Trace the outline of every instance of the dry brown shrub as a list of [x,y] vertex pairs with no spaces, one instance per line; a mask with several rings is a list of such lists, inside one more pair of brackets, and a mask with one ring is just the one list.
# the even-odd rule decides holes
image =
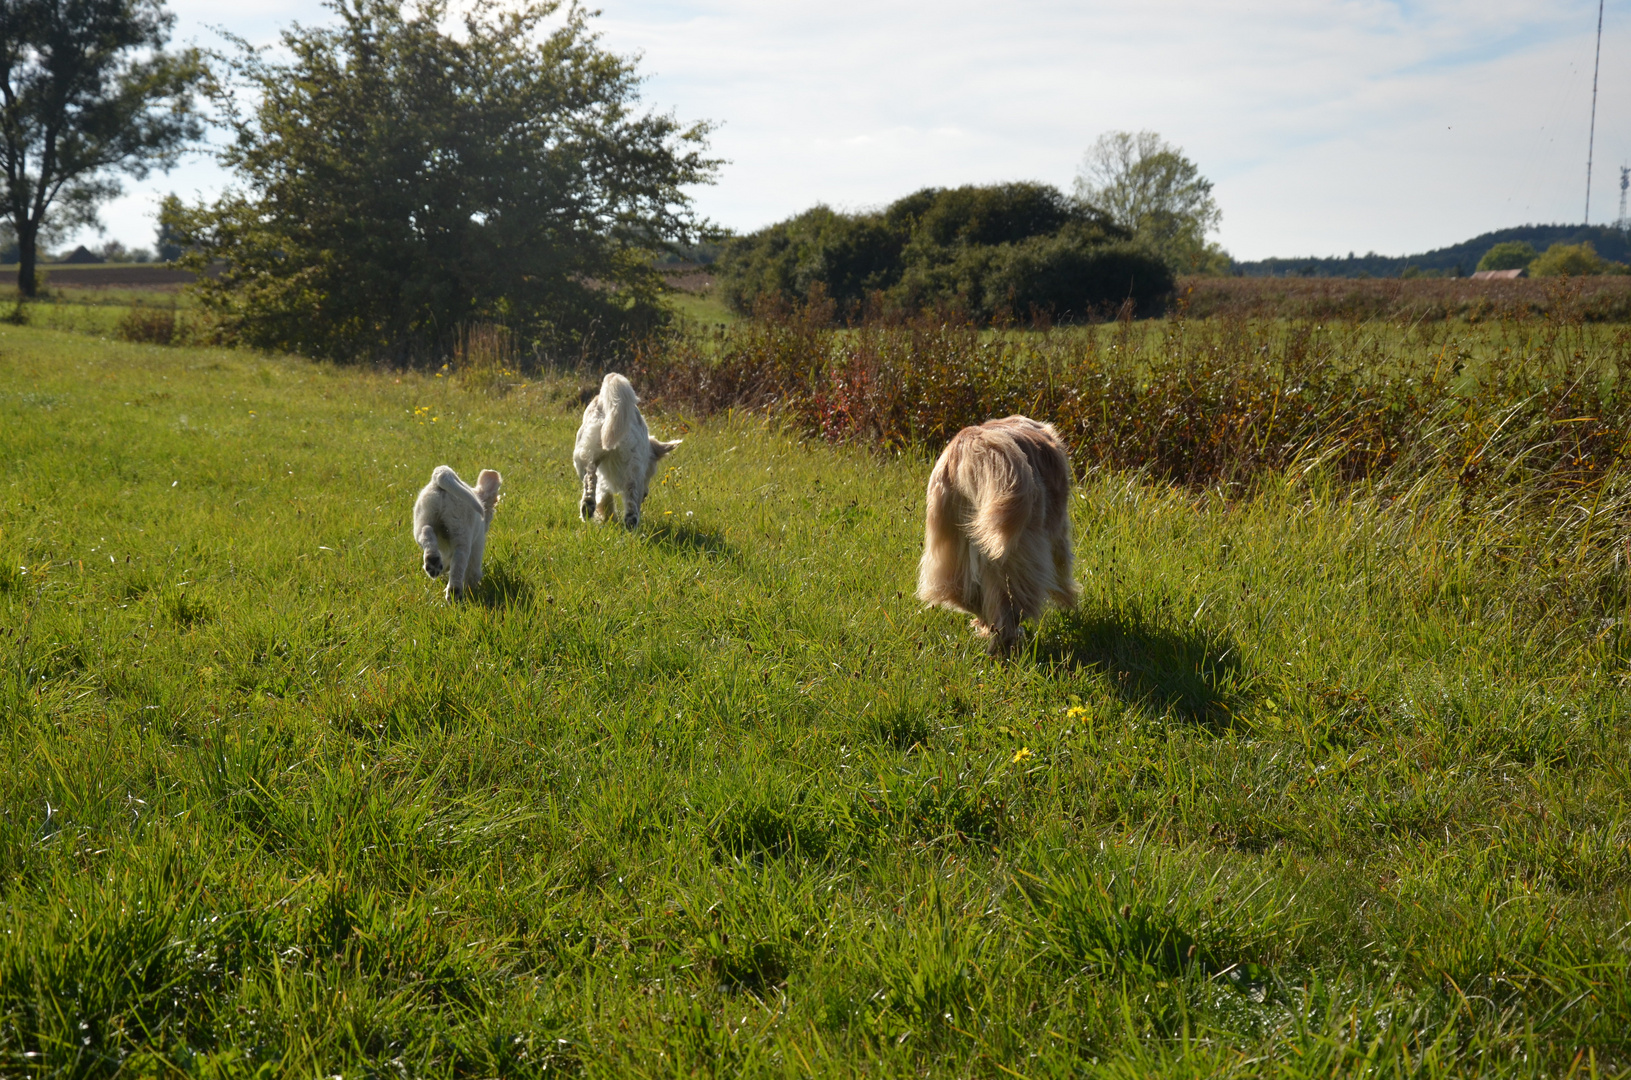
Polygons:
[[1363,325],[1235,318],[1122,321],[1109,330],[983,331],[966,323],[919,321],[831,330],[826,310],[782,311],[707,333],[680,331],[648,342],[637,351],[628,372],[646,394],[703,414],[732,409],[765,409],[824,439],[936,450],[963,426],[1017,412],[1053,422],[1066,438],[1079,468],[1126,468],[1191,488],[1235,483],[1317,462],[1322,473],[1342,482],[1439,472],[1466,486],[1516,468],[1529,482],[1555,487],[1596,483],[1631,453],[1631,396],[1620,390],[1617,374],[1631,345],[1626,333],[1588,345],[1578,309],[1535,323],[1467,374],[1468,353],[1450,329],[1402,331]]
[[519,374],[521,363],[514,333],[502,325],[491,323],[475,323],[464,328],[460,335],[452,366],[455,375],[466,388],[496,395],[502,395],[521,383]]
[[121,340],[132,342],[163,345],[178,344],[177,312],[174,307],[150,307],[138,305],[128,309],[116,326],[114,335]]

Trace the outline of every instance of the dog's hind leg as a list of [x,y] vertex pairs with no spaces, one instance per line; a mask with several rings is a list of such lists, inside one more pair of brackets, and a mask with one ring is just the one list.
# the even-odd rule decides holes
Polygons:
[[614,496],[609,488],[603,488],[595,508],[594,519],[599,522],[605,522],[613,517],[615,509]]
[[580,520],[588,521],[595,512],[596,504],[597,470],[592,464],[583,472],[582,481],[582,498],[580,506]]
[[446,594],[449,599],[459,600],[463,598],[467,588],[466,576],[471,553],[469,546],[459,545],[454,547],[449,562]]
[[425,573],[432,578],[440,576],[445,569],[435,534],[433,526],[427,523],[417,531],[415,538],[423,552],[423,565]]
[[477,530],[470,540],[470,550],[464,573],[464,583],[466,588],[472,588],[480,584],[483,576],[483,562],[486,534],[485,530]]

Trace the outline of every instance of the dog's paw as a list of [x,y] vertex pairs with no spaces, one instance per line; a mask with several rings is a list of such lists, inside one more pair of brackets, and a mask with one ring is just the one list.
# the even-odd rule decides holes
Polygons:
[[580,521],[589,521],[595,516],[595,504],[593,500],[589,499],[585,499],[580,506]]
[[445,569],[444,565],[439,557],[427,556],[424,560],[423,566],[424,570],[428,577],[434,579],[441,576]]
[[993,631],[987,639],[986,644],[988,653],[995,658],[1007,658],[1022,648],[1025,637],[1023,628],[1015,627],[1013,628],[1003,628]]
[[625,527],[631,530],[638,528],[640,520],[638,512],[631,512],[625,515],[624,521]]

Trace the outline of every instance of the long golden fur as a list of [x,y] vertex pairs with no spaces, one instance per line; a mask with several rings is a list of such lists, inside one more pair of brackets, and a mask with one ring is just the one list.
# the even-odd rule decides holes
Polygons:
[[1075,607],[1080,588],[1071,578],[1073,560],[1070,517],[1071,467],[1065,446],[1052,426],[1017,415],[961,429],[939,457],[928,481],[924,552],[920,564],[917,597],[926,604],[950,607],[973,615],[972,626],[995,655],[1007,655],[1020,640],[1022,621],[1039,617],[1049,599],[1066,608]]

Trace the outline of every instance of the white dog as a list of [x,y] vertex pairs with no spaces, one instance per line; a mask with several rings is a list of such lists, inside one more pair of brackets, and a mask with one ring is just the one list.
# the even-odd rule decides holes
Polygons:
[[443,465],[434,469],[430,482],[420,491],[414,506],[413,526],[415,539],[423,551],[423,566],[427,575],[435,579],[445,571],[449,577],[445,595],[452,599],[462,599],[466,591],[480,582],[486,536],[491,523],[502,482],[501,474],[491,469],[481,471],[475,488],[466,485],[450,467]]
[[597,396],[588,403],[576,438],[573,461],[582,484],[581,520],[605,521],[612,516],[614,494],[622,498],[624,523],[631,529],[639,524],[640,509],[660,459],[677,447],[683,440],[663,442],[651,437],[638,407],[638,396],[629,381],[619,373],[607,373]]
[[1022,620],[1039,617],[1049,599],[1068,609],[1076,604],[1080,587],[1073,581],[1070,506],[1071,467],[1066,449],[1053,426],[1016,415],[959,430],[937,461],[928,484],[924,552],[920,564],[918,596],[925,604],[946,606],[973,615],[972,625],[994,654],[1007,655],[1020,640]]

